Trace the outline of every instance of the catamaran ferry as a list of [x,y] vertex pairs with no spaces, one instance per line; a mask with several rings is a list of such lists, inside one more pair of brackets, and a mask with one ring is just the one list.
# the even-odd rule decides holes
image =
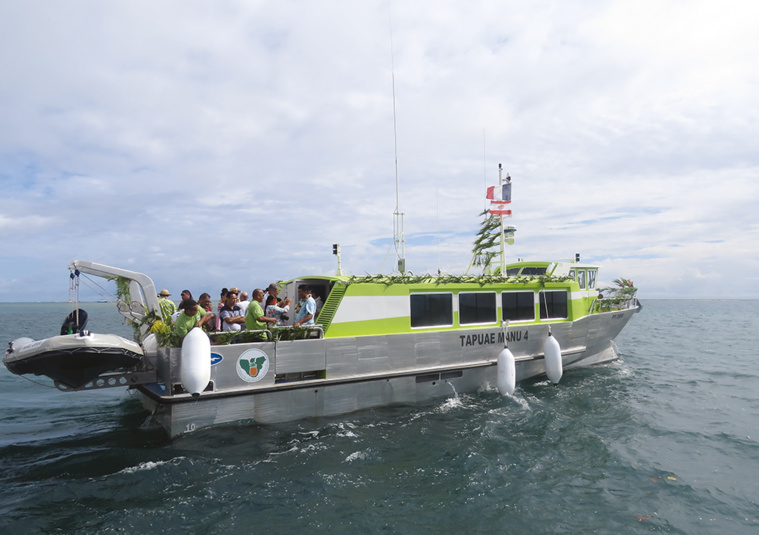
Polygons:
[[73,278],[86,274],[116,281],[119,289],[118,309],[135,328],[135,343],[112,335],[92,336],[79,323],[79,315],[68,317],[68,331],[45,341],[19,339],[10,343],[3,362],[12,373],[49,375],[60,390],[71,391],[124,386],[134,391],[171,438],[209,426],[244,421],[270,423],[339,414],[393,404],[417,402],[490,388],[510,395],[518,381],[543,375],[556,384],[566,369],[608,362],[618,358],[613,340],[640,307],[633,284],[623,279],[616,291],[598,289],[598,267],[578,261],[503,263],[504,236],[510,233],[503,226],[505,195],[493,200],[500,212],[501,268],[480,276],[417,276],[406,273],[359,277],[337,275],[302,277],[283,282],[280,297],[295,299],[298,286],[309,285],[325,298],[316,325],[293,327],[293,318],[273,329],[207,333],[196,327],[180,342],[165,331],[154,282],[145,274],[85,261],[74,261],[70,267]]
[[[96,366],[96,376],[83,385],[59,374],[53,378],[62,391],[124,386],[135,390],[145,406],[171,437],[209,426],[246,420],[267,423],[338,414],[397,403],[410,403],[490,388],[510,389],[509,383],[549,373],[552,339],[557,343],[559,378],[564,369],[608,362],[618,358],[613,341],[640,306],[634,294],[602,297],[597,287],[598,267],[575,262],[520,262],[507,265],[507,275],[474,277],[390,276],[362,277],[334,276],[302,277],[283,283],[282,295],[295,296],[298,285],[309,284],[326,297],[317,326],[285,327],[272,330],[204,334],[196,327],[201,342],[188,335],[182,348],[165,346],[151,329],[161,315],[155,287],[148,275],[79,260],[70,265],[73,272],[126,281],[131,293],[119,303],[120,312],[136,326],[138,346],[129,347],[130,356],[139,355],[137,363],[125,368],[121,361],[114,361],[114,369],[103,371],[102,361],[78,362],[71,344],[81,339],[82,352],[94,353],[86,331],[56,337],[66,340],[68,353],[60,352],[57,368]],[[12,342],[3,362],[13,372],[46,374],[51,368],[22,365],[35,357],[34,349],[44,345],[27,339]],[[103,356],[123,353],[123,338],[98,349]],[[512,355],[511,359],[501,358],[505,350]],[[85,369],[76,373],[88,377]]]

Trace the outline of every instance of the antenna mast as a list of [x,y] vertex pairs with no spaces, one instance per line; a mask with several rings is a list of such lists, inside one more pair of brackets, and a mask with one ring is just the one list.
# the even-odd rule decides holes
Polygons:
[[[506,271],[505,252],[504,218],[502,214],[499,215],[500,225],[500,242],[501,276],[505,276]],[[499,189],[502,189],[503,185],[502,168],[502,164],[499,163],[498,167],[499,169]]]
[[401,274],[405,273],[405,247],[404,224],[404,213],[400,212],[399,193],[398,159],[397,138],[396,103],[395,93],[394,70],[394,52],[392,32],[392,21],[389,1],[388,3],[388,11],[390,27],[391,61],[392,85],[393,110],[394,144],[395,166],[396,200],[396,205],[394,213],[394,236],[393,243],[396,249],[397,261],[397,269]]

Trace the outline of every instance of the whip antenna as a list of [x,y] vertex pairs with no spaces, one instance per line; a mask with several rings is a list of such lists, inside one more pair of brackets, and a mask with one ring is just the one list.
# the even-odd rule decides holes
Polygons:
[[390,3],[388,0],[388,10],[390,33],[391,57],[391,70],[392,92],[393,114],[394,149],[395,165],[396,203],[394,214],[394,236],[393,243],[396,249],[397,263],[397,268],[400,273],[405,273],[405,248],[404,225],[404,213],[400,212],[399,193],[398,158],[397,141],[397,130],[396,107],[394,72],[394,52],[392,28],[392,20],[390,7]]

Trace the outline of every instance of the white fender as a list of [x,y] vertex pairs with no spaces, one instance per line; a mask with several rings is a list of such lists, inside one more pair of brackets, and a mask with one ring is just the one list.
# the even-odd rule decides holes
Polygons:
[[145,354],[151,354],[151,355],[156,353],[158,348],[158,341],[157,337],[155,333],[150,333],[142,340],[142,346]]
[[497,357],[497,384],[499,392],[503,395],[514,394],[516,378],[515,359],[509,348],[504,348]]
[[210,341],[208,337],[201,328],[195,327],[186,335],[182,343],[180,365],[180,379],[185,389],[195,397],[198,397],[202,391],[204,391],[210,380],[211,372],[211,358]]
[[560,345],[550,332],[549,333],[544,345],[544,351],[546,374],[551,382],[555,385],[560,381],[563,371]]

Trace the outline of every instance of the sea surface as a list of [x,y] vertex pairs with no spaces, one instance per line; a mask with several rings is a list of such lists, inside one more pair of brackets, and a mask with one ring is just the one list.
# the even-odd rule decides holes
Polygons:
[[[701,300],[649,300],[617,339],[621,360],[614,364],[567,372],[557,388],[540,379],[519,384],[513,398],[486,391],[413,406],[400,406],[278,425],[236,425],[203,430],[170,442],[148,419],[140,404],[121,388],[75,393],[58,392],[43,379],[26,380],[0,367],[0,534],[55,533],[199,534],[290,533],[299,530],[320,533],[507,533],[511,534],[602,533],[758,534],[759,526],[759,301]],[[70,304],[4,304],[0,309],[0,343],[25,335],[37,339],[57,334]],[[90,331],[131,335],[111,304],[86,304]]]

